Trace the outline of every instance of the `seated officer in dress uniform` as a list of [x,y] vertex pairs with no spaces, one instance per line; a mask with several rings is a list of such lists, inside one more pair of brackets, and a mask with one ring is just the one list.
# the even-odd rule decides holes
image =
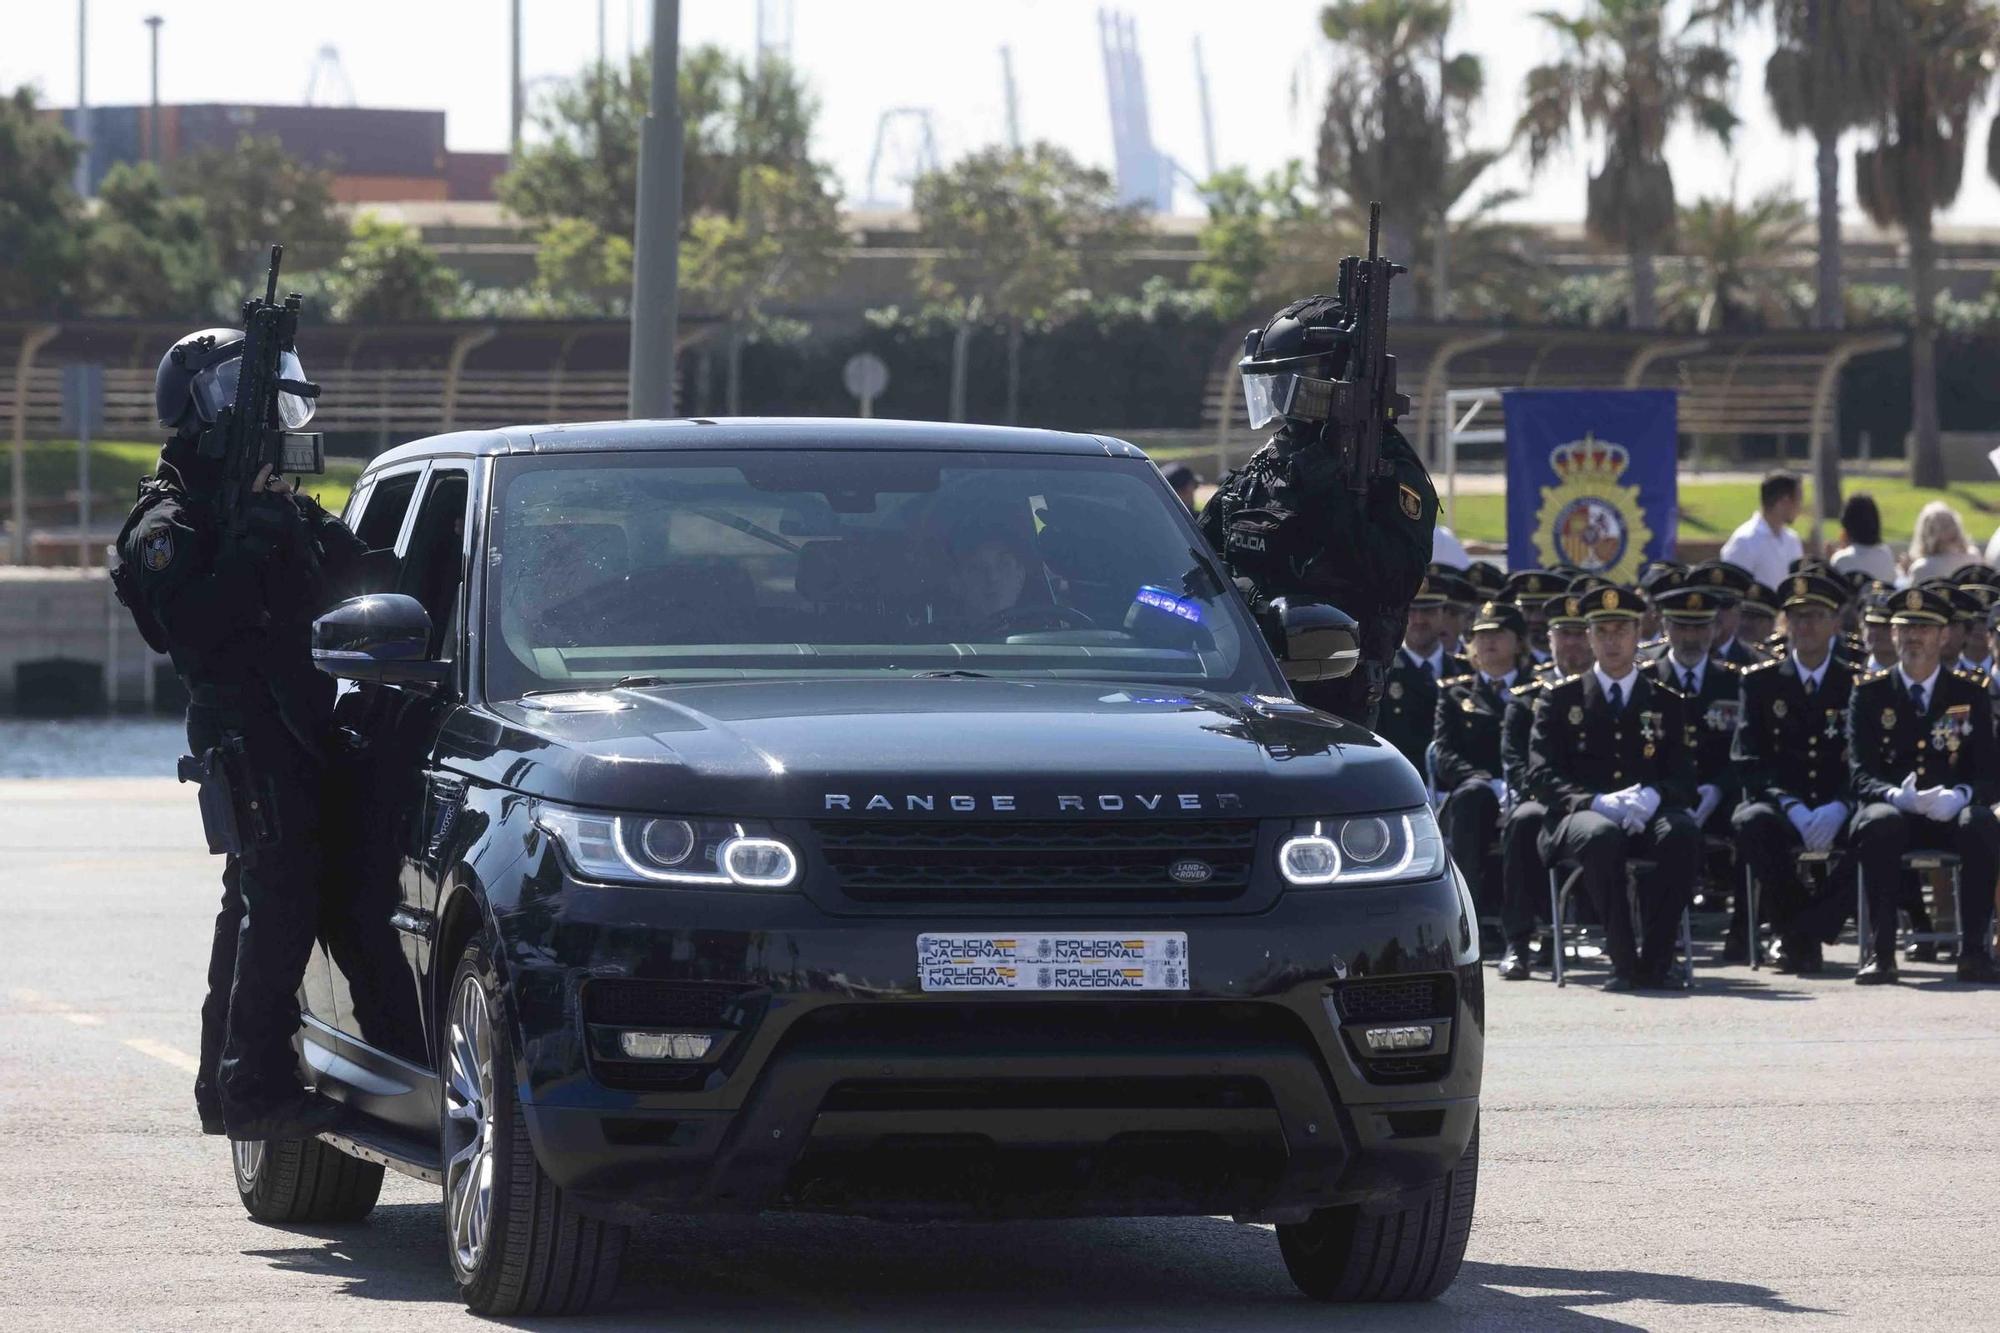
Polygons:
[[1894,947],[1903,877],[1898,857],[1912,849],[1952,850],[1961,858],[1959,980],[1975,982],[2000,982],[2000,973],[1987,953],[1987,934],[1993,916],[1996,872],[2000,865],[2000,824],[1990,807],[2000,791],[2000,751],[1993,734],[1991,701],[1983,683],[1939,664],[1945,627],[1953,612],[1949,599],[1937,589],[1919,586],[1893,595],[1892,624],[1899,656],[1897,668],[1860,677],[1852,690],[1848,716],[1850,785],[1860,806],[1849,835],[1866,882],[1873,934],[1873,957],[1855,977],[1859,984],[1886,984],[1899,979]]
[[[1740,711],[1740,670],[1734,664],[1711,655],[1717,604],[1715,594],[1699,584],[1689,585],[1683,578],[1657,581],[1653,599],[1660,607],[1670,651],[1643,670],[1683,695],[1695,757],[1697,799],[1691,814],[1704,836],[1728,840],[1740,790],[1729,754]],[[1735,918],[1724,937],[1722,959],[1726,962],[1746,961],[1745,895],[1734,891],[1733,875],[1708,879],[1703,898],[1711,903],[1733,894]]]
[[[1575,863],[1604,924],[1613,973],[1605,988],[1613,992],[1667,985],[1677,940],[1677,928],[1699,861],[1701,838],[1688,811],[1695,799],[1695,777],[1683,702],[1678,694],[1637,669],[1639,596],[1631,589],[1607,585],[1580,597],[1597,663],[1591,671],[1546,688],[1536,706],[1530,737],[1527,788],[1548,810],[1540,850],[1545,864]],[[1636,944],[1626,894],[1627,860],[1652,859],[1657,869],[1639,884],[1643,954]]]
[[1427,575],[1438,577],[1448,596],[1444,603],[1440,647],[1446,655],[1470,658],[1467,650],[1468,622],[1479,601],[1484,600],[1461,571],[1450,565],[1434,562],[1427,567]]
[[1662,618],[1654,596],[1660,588],[1685,581],[1689,568],[1680,562],[1664,560],[1646,560],[1639,569],[1637,585],[1646,602],[1646,609],[1642,615],[1640,632],[1641,642],[1640,657],[1643,662],[1666,655],[1667,647]]
[[1440,681],[1467,673],[1469,665],[1464,658],[1445,651],[1442,640],[1446,604],[1455,599],[1470,600],[1470,589],[1454,574],[1427,575],[1410,606],[1404,642],[1390,661],[1376,731],[1399,749],[1420,773],[1425,772],[1425,753],[1432,739]]
[[1953,606],[1952,638],[1957,643],[1957,656],[1945,658],[1945,663],[1989,682],[1993,667],[1986,630],[1988,613],[1994,603],[1994,590],[1978,584],[1955,584],[1950,595]]
[[1551,660],[1547,638],[1547,608],[1550,600],[1565,591],[1568,585],[1567,577],[1550,571],[1529,569],[1517,571],[1509,575],[1497,600],[1509,601],[1520,609],[1527,627],[1526,647],[1533,667],[1539,668]]
[[1593,664],[1581,595],[1594,586],[1608,586],[1604,580],[1585,574],[1572,582],[1572,590],[1547,602],[1551,661],[1539,668],[1533,679],[1515,688],[1503,714],[1501,748],[1502,774],[1513,800],[1502,828],[1503,903],[1502,928],[1507,943],[1498,969],[1503,980],[1527,979],[1530,973],[1530,942],[1537,916],[1546,903],[1546,871],[1538,848],[1547,809],[1528,792],[1526,781],[1529,738],[1536,701],[1549,686],[1589,670]]
[[1865,655],[1858,669],[1863,673],[1885,670],[1896,666],[1898,659],[1892,631],[1890,603],[1895,591],[1889,584],[1877,581],[1871,584],[1863,599],[1861,617]]
[[1436,710],[1434,774],[1437,788],[1448,793],[1442,812],[1445,836],[1481,917],[1496,915],[1501,907],[1500,884],[1489,882],[1488,866],[1497,859],[1501,817],[1508,792],[1501,762],[1502,719],[1515,685],[1521,682],[1520,663],[1526,624],[1517,608],[1505,602],[1487,601],[1473,617],[1469,633],[1473,672],[1443,681]]
[[1474,560],[1459,574],[1472,588],[1479,604],[1501,599],[1507,576],[1499,567],[1486,560]]
[[1731,563],[1716,560],[1704,562],[1691,568],[1687,576],[1690,583],[1704,585],[1720,599],[1715,631],[1714,654],[1740,667],[1750,665],[1761,658],[1746,644],[1740,642],[1739,618],[1741,601],[1752,591],[1754,580],[1746,571]]
[[1791,648],[1784,657],[1748,668],[1742,674],[1742,718],[1734,734],[1732,756],[1745,798],[1732,815],[1738,855],[1755,873],[1779,936],[1778,967],[1784,971],[1816,976],[1823,969],[1822,944],[1836,938],[1853,900],[1852,857],[1842,857],[1817,894],[1807,893],[1797,873],[1797,851],[1823,851],[1845,844],[1844,831],[1851,811],[1847,802],[1846,715],[1855,672],[1830,652],[1847,587],[1837,576],[1809,571],[1788,578],[1782,595]]
[[[1738,603],[1734,643],[1719,650],[1718,655],[1740,667],[1768,660],[1774,655],[1770,645],[1775,636],[1776,622],[1780,607],[1779,594],[1764,584],[1753,582]],[[1727,651],[1731,647],[1739,648],[1738,652]]]

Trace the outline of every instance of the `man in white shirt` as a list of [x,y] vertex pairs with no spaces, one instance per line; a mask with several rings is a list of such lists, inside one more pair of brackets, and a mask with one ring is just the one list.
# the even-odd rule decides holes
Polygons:
[[1737,528],[1723,545],[1719,558],[1747,570],[1758,583],[1770,588],[1781,586],[1792,565],[1803,554],[1801,540],[1789,525],[1797,519],[1802,507],[1802,483],[1796,474],[1776,470],[1765,477],[1760,485],[1760,510]]

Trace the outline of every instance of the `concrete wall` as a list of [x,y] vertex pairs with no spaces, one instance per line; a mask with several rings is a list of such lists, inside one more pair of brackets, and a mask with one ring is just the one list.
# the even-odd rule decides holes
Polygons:
[[139,711],[149,703],[147,682],[154,664],[165,661],[145,647],[127,611],[112,596],[107,575],[101,570],[84,571],[0,566],[0,713],[13,712],[17,663],[62,657],[109,665],[104,678],[114,706],[118,711]]

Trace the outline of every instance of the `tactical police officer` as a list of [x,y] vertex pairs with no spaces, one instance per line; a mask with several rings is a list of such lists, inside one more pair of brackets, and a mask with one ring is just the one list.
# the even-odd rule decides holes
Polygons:
[[[1603,922],[1613,971],[1605,989],[1615,992],[1667,985],[1674,958],[1678,924],[1700,856],[1700,836],[1688,811],[1695,799],[1695,775],[1681,696],[1637,669],[1639,595],[1631,589],[1608,585],[1581,595],[1596,661],[1590,671],[1545,689],[1536,707],[1529,745],[1527,787],[1549,812],[1539,848],[1546,865],[1574,862]],[[1635,939],[1625,891],[1628,860],[1653,860],[1656,869],[1639,883],[1643,953]]]
[[[292,1043],[299,1016],[295,999],[317,926],[321,790],[334,692],[332,679],[314,670],[308,647],[311,619],[382,568],[342,523],[264,468],[243,500],[241,531],[225,532],[217,513],[223,465],[200,451],[202,435],[233,402],[244,334],[223,327],[184,337],[162,358],[156,376],[157,417],[173,434],[119,537],[114,579],[144,636],[170,658],[190,694],[187,729],[195,760],[183,762],[183,777],[202,773],[202,806],[212,851],[241,850],[229,857],[212,946],[195,1093],[203,1130],[245,1140],[306,1137],[333,1124],[338,1108],[301,1088]],[[302,425],[311,404],[294,399],[287,420]],[[288,352],[287,379],[304,380]]]
[[1852,857],[1828,863],[1817,892],[1807,890],[1799,874],[1798,852],[1829,853],[1846,845],[1845,830],[1851,811],[1847,800],[1846,721],[1855,672],[1831,651],[1846,588],[1838,576],[1809,571],[1788,577],[1782,595],[1790,648],[1783,658],[1749,667],[1742,674],[1742,716],[1733,738],[1732,758],[1745,797],[1732,816],[1738,854],[1761,885],[1779,939],[1779,969],[1804,975],[1818,975],[1823,969],[1822,945],[1837,936],[1852,899]]
[[1975,982],[2000,982],[2000,973],[1986,949],[1994,908],[1996,870],[2000,870],[2000,826],[1991,807],[2000,790],[2000,750],[1994,738],[1992,705],[1984,683],[1940,663],[1944,630],[1954,611],[1944,591],[1922,585],[1893,595],[1891,621],[1900,660],[1894,669],[1863,676],[1852,688],[1848,716],[1850,784],[1860,807],[1850,831],[1868,895],[1873,939],[1861,941],[1864,955],[1873,950],[1855,979],[1859,984],[1883,984],[1899,980],[1894,948],[1902,886],[1901,854],[1912,849],[1949,850],[1960,857],[1958,979]]
[[1277,434],[1241,469],[1227,477],[1201,513],[1200,528],[1237,577],[1249,580],[1257,598],[1288,596],[1328,601],[1356,618],[1361,661],[1347,678],[1296,686],[1301,701],[1373,727],[1390,658],[1403,638],[1406,614],[1431,557],[1438,499],[1425,469],[1392,423],[1381,428],[1380,466],[1357,492],[1328,429],[1335,382],[1348,370],[1353,315],[1333,296],[1312,296],[1286,306],[1247,340],[1242,369],[1253,429],[1281,420]]
[[1443,681],[1436,706],[1434,779],[1438,789],[1447,793],[1442,812],[1445,836],[1481,917],[1498,916],[1502,905],[1500,889],[1490,875],[1499,860],[1499,832],[1508,794],[1501,758],[1502,720],[1516,685],[1521,682],[1520,662],[1526,627],[1518,608],[1505,602],[1487,601],[1474,615],[1469,633],[1474,671]]

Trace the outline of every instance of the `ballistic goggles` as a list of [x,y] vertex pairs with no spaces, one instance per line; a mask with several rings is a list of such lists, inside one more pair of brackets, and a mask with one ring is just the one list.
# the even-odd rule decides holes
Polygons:
[[[204,423],[213,424],[223,410],[235,403],[242,357],[235,355],[203,368],[193,376],[190,390],[197,413]],[[313,399],[289,392],[278,393],[278,414],[282,428],[289,431],[299,430],[311,420],[316,410]],[[281,352],[277,379],[304,384],[306,380],[301,364],[295,352]]]
[[1330,415],[1337,387],[1336,382],[1287,371],[1259,372],[1244,370],[1242,374],[1243,391],[1251,429],[1260,429],[1281,417],[1308,420],[1324,420]]

